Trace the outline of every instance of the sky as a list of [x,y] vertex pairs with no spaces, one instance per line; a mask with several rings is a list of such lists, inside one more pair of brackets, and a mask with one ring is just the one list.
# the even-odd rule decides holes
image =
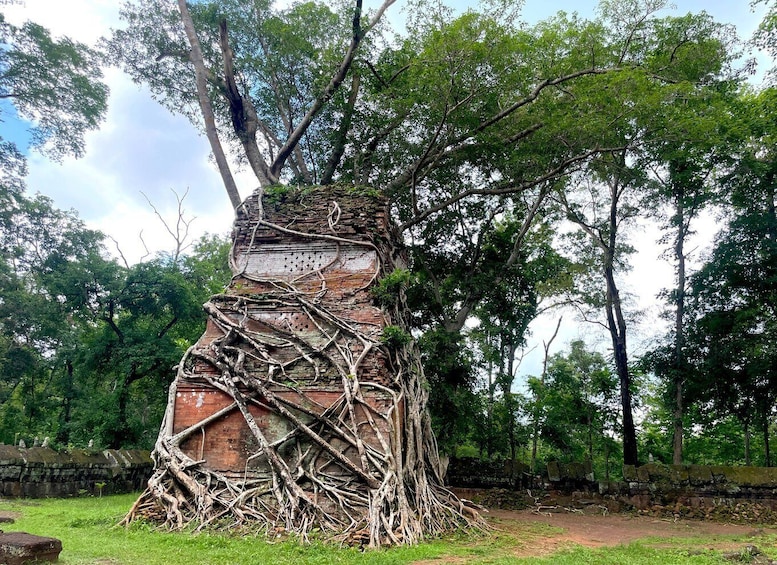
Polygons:
[[[195,237],[204,233],[228,233],[231,228],[232,214],[230,204],[209,154],[207,142],[185,118],[172,114],[157,104],[145,89],[134,84],[119,69],[105,69],[105,79],[111,90],[107,119],[98,130],[86,135],[86,155],[80,159],[65,158],[61,163],[54,163],[34,153],[29,156],[28,190],[50,196],[58,208],[75,210],[89,226],[100,230],[116,241],[124,256],[132,263],[150,252],[172,250],[175,245],[149,203],[170,223],[177,218],[177,195],[187,194],[183,204]],[[119,0],[0,0],[0,8],[10,22],[17,24],[29,19],[46,27],[56,36],[64,35],[90,45],[122,24],[118,16]],[[645,225],[635,236],[639,253],[633,261],[634,269],[624,282],[626,289],[639,296],[638,306],[645,311],[646,324],[653,326],[660,308],[655,297],[659,290],[671,283],[672,267],[658,260],[657,230]],[[741,38],[749,38],[763,15],[763,5],[753,13],[747,0],[675,0],[676,9],[664,13],[677,15],[705,10],[721,22],[736,24]],[[559,11],[577,12],[584,17],[593,17],[596,4],[594,0],[526,0],[521,14],[529,24],[548,17]],[[552,336],[556,314],[537,321],[533,326],[533,337],[521,373],[538,374],[542,341]],[[575,338],[602,342],[602,335],[588,325],[574,322],[572,313],[566,313],[564,329],[557,341],[554,350]],[[243,173],[236,176],[241,195],[248,196],[257,184],[252,175]],[[712,239],[713,231],[711,227],[699,235],[699,248]],[[10,121],[0,122],[0,135],[6,136]],[[466,0],[456,0],[458,9],[467,8]],[[390,8],[396,12],[402,10],[402,0]],[[366,0],[365,5],[373,4],[377,0]]]

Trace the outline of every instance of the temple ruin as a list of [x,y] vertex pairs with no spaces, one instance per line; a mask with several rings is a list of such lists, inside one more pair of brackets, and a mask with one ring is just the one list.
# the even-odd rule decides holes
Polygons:
[[403,266],[398,237],[392,230],[387,203],[381,195],[344,186],[291,189],[283,187],[252,196],[238,209],[233,234],[232,268],[234,276],[227,290],[204,305],[208,316],[206,332],[181,361],[154,453],[156,472],[127,519],[140,515],[179,529],[189,524],[250,524],[305,535],[316,528],[350,542],[375,545],[413,542],[480,518],[443,487],[437,450],[425,408],[426,396],[418,354],[406,331],[403,288],[380,283]]

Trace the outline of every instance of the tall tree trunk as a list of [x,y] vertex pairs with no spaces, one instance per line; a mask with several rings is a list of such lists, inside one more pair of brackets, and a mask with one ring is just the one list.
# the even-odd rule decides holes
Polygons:
[[71,360],[67,359],[65,363],[66,373],[65,384],[63,393],[62,410],[60,418],[60,426],[56,438],[57,442],[64,445],[68,444],[70,440],[70,427],[72,407],[72,403],[74,396],[74,368]]
[[[607,324],[611,338],[616,369],[619,380],[622,415],[624,463],[628,465],[638,465],[638,456],[636,434],[632,410],[631,379],[628,362],[626,332],[626,324],[621,301],[614,274],[615,257],[617,248],[617,236],[619,223],[618,212],[619,203],[624,186],[618,177],[610,183],[610,207],[606,241],[600,242],[605,245],[604,251],[604,275],[606,286],[606,292],[605,296]],[[621,155],[621,159],[626,158]]]
[[606,309],[607,323],[612,343],[616,370],[619,380],[622,415],[624,464],[631,465],[638,465],[637,441],[632,409],[631,381],[628,363],[626,340],[626,325],[624,316],[622,311],[620,298],[611,263],[613,259],[608,259],[609,265],[605,266],[604,273],[607,286],[606,297]]
[[117,410],[118,414],[117,419],[116,429],[110,442],[109,448],[119,449],[127,446],[127,442],[131,439],[127,413],[127,409],[129,400],[129,389],[131,384],[138,378],[137,371],[137,367],[133,364],[130,371],[125,377],[119,385],[117,401]]
[[588,221],[576,207],[570,205],[564,193],[560,194],[568,219],[576,223],[589,237],[594,246],[598,248],[602,255],[602,272],[605,284],[605,309],[606,324],[611,340],[616,371],[619,381],[622,417],[624,464],[634,465],[638,463],[637,443],[632,408],[631,380],[628,362],[626,322],[614,273],[618,248],[619,208],[620,202],[630,185],[630,174],[627,169],[625,151],[612,154],[614,169],[610,172],[611,178],[606,182],[609,192],[609,207],[606,223],[595,220]]
[[770,434],[769,429],[770,425],[769,410],[771,403],[767,404],[762,411],[762,428],[764,447],[765,467],[771,467],[770,444]]
[[593,462],[593,419],[589,410],[586,415],[587,423],[587,437],[588,457],[589,461]]
[[606,307],[607,325],[612,343],[613,356],[615,360],[615,370],[620,384],[621,404],[621,409],[623,421],[623,464],[628,465],[637,465],[638,461],[637,452],[637,435],[634,425],[634,416],[632,412],[631,387],[631,375],[629,371],[629,360],[626,348],[626,319],[623,314],[623,310],[613,267],[615,259],[616,238],[618,222],[617,212],[618,200],[614,195],[610,207],[610,217],[609,234],[604,262],[604,279],[607,287],[605,297]]
[[506,373],[510,377],[505,383],[502,391],[506,410],[508,414],[508,438],[510,451],[511,465],[511,478],[514,478],[515,471],[516,451],[514,398],[511,391],[512,383],[515,369],[514,362],[515,355],[517,348],[513,343],[512,337],[508,341],[508,353]]
[[677,275],[675,291],[675,337],[673,367],[672,373],[674,382],[675,401],[673,415],[673,464],[678,465],[682,464],[683,448],[684,385],[685,375],[684,339],[685,335],[684,323],[686,276],[686,269],[684,249],[685,236],[687,232],[685,224],[685,213],[682,195],[675,195],[675,220],[678,226],[678,230],[674,250],[677,267]]

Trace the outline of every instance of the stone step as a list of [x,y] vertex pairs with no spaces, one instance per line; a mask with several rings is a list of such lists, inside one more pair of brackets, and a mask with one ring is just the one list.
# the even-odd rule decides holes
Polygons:
[[0,534],[0,563],[7,565],[22,565],[35,562],[56,562],[62,549],[62,542],[55,538],[34,535],[24,532],[9,532]]

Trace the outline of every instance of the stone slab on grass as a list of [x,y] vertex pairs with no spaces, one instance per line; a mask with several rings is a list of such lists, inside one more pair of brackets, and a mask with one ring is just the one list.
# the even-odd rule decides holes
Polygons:
[[23,532],[0,533],[0,564],[9,565],[21,565],[36,562],[56,562],[62,549],[62,542],[55,538],[34,535]]

